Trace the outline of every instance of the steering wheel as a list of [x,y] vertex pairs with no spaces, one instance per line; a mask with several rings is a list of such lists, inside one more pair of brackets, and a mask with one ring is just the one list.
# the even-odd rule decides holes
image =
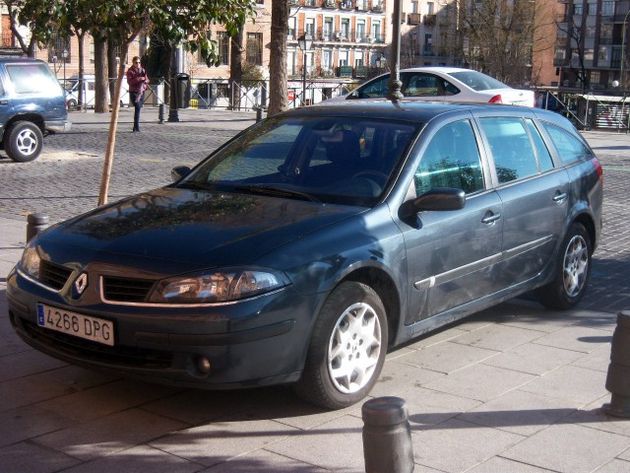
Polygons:
[[359,179],[361,178],[368,179],[374,182],[379,185],[383,189],[389,177],[388,175],[382,172],[377,171],[373,170],[365,170],[356,173],[352,177],[352,179]]

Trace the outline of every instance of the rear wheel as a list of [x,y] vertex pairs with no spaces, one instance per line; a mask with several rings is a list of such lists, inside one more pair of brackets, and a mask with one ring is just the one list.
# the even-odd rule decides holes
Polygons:
[[541,303],[550,308],[561,309],[569,309],[579,302],[585,293],[590,275],[592,246],[589,235],[582,224],[574,223],[569,229],[559,253],[555,278],[551,283],[539,289],[538,293]]
[[4,148],[8,156],[15,161],[22,162],[32,161],[38,157],[41,151],[43,142],[43,136],[42,132],[38,126],[31,122],[25,121],[18,121],[13,124],[6,133],[4,139]]
[[71,110],[76,110],[77,106],[77,101],[74,99],[69,99],[67,102],[67,109],[73,111]]
[[331,294],[325,303],[316,322],[310,344],[303,376],[296,386],[298,395],[310,402],[329,409],[339,409],[353,404],[364,398],[375,384],[383,365],[388,343],[388,329],[384,306],[378,294],[370,287],[361,283],[348,281],[340,284]]

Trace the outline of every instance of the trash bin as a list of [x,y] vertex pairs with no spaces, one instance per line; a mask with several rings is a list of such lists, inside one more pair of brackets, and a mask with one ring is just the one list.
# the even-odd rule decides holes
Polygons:
[[184,73],[180,73],[176,75],[176,102],[177,108],[188,108],[191,96],[191,83],[189,74]]

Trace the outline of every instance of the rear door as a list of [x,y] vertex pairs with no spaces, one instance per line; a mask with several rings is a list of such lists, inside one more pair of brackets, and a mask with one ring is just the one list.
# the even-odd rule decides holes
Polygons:
[[421,152],[420,160],[415,172],[413,186],[416,196],[436,187],[451,187],[463,189],[466,194],[465,208],[454,211],[428,211],[419,213],[417,226],[413,227],[407,225],[402,227],[407,251],[411,290],[410,309],[406,323],[412,323],[422,318],[437,314],[474,300],[494,291],[493,269],[500,257],[502,225],[502,205],[497,193],[487,187],[487,169],[483,163],[472,120],[460,119],[445,124],[430,137],[428,144]]
[[12,117],[13,113],[13,109],[11,101],[9,98],[7,90],[4,85],[6,82],[4,71],[0,67],[0,128],[4,129],[6,122]]
[[556,245],[563,235],[568,210],[569,194],[569,180],[566,171],[560,167],[556,167],[533,119],[517,116],[479,117],[479,124],[492,157],[493,172],[498,194],[503,205],[503,231],[502,262],[497,276],[501,286],[508,287],[528,280],[539,274],[552,259]]

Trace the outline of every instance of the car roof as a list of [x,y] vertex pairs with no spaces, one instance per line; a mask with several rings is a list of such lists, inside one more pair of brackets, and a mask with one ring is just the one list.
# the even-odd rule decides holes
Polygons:
[[375,118],[389,120],[397,120],[421,123],[426,123],[439,115],[459,112],[463,114],[467,112],[490,112],[497,115],[510,115],[519,114],[530,117],[534,116],[557,124],[569,129],[573,128],[567,119],[554,112],[536,108],[496,104],[470,103],[431,102],[403,99],[395,103],[387,99],[380,98],[328,103],[324,102],[314,106],[297,108],[285,112],[280,116],[298,116],[302,117],[317,116],[352,116],[364,118]]
[[460,68],[456,67],[440,66],[423,66],[421,67],[417,67],[407,68],[401,69],[401,72],[437,72],[446,73],[461,72],[465,71],[470,72],[477,72],[472,69]]
[[43,63],[41,60],[27,57],[17,56],[0,56],[0,62],[3,63]]

